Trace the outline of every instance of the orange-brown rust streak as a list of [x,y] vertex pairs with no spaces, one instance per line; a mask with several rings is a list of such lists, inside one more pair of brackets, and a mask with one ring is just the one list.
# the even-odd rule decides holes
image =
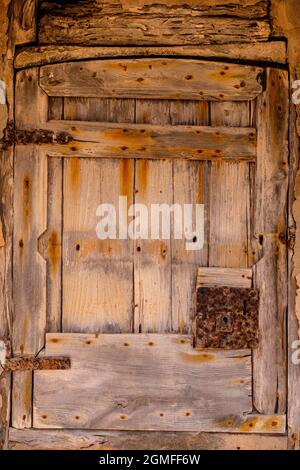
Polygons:
[[204,354],[196,354],[184,353],[180,353],[180,358],[185,362],[207,362],[211,361],[215,359],[215,356],[212,354],[202,353]]
[[54,231],[53,230],[49,239],[48,244],[48,254],[52,269],[52,274],[56,274],[59,261],[61,253],[60,241],[56,232]]
[[132,199],[133,183],[133,160],[131,159],[122,159],[120,163],[120,195],[123,196],[127,196],[128,200],[128,202]]
[[244,423],[240,425],[239,430],[242,432],[251,432],[256,426],[259,420],[258,416],[253,418],[247,419]]
[[24,226],[25,228],[28,224],[29,219],[31,212],[31,207],[32,203],[31,198],[31,181],[29,176],[25,175],[23,179],[23,190],[22,194],[23,206],[23,217]]
[[71,167],[70,170],[71,186],[73,190],[73,191],[77,191],[79,189],[80,179],[80,162],[79,158],[75,157],[71,159],[70,163]]

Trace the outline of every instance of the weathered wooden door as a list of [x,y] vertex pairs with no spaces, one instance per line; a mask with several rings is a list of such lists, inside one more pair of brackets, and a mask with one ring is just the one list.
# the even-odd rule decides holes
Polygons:
[[[67,370],[18,371],[14,373],[12,407],[13,427],[180,431],[199,431],[285,433],[286,403],[286,361],[285,320],[287,304],[286,240],[286,205],[288,181],[288,86],[287,73],[281,70],[176,58],[123,59],[72,62],[23,70],[16,74],[16,126],[14,226],[14,305],[13,354],[71,357],[71,368]],[[186,251],[184,239],[132,239],[98,240],[96,234],[96,209],[101,202],[118,206],[119,196],[127,196],[128,204],[205,204],[205,242],[202,250]],[[196,313],[196,284],[204,286],[256,287],[260,293],[259,324],[259,345],[257,349],[196,349],[191,342],[193,320]]]

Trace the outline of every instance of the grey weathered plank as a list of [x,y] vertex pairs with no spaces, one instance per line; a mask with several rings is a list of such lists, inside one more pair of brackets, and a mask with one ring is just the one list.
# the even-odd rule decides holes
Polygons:
[[288,181],[288,117],[289,107],[288,92],[289,88],[287,72],[269,68],[267,72],[266,90],[258,99],[257,108],[258,152],[256,170],[256,190],[254,228],[254,232],[261,246],[263,256],[255,267],[254,285],[260,289],[260,299],[259,322],[261,334],[259,348],[253,352],[254,405],[260,413],[285,412],[286,408],[286,334],[285,330],[287,303],[287,249],[286,244]]
[[100,123],[73,121],[51,121],[45,125],[46,129],[58,134],[65,131],[71,140],[68,144],[48,144],[42,145],[50,156],[65,156],[117,158],[179,158],[197,160],[235,160],[256,161],[256,132],[255,128],[218,127],[178,125],[174,126],[166,125]]
[[46,355],[71,356],[72,369],[65,371],[39,371],[35,373],[34,388],[34,427],[145,430],[238,431],[242,432],[253,431],[258,432],[272,428],[274,432],[282,431],[283,421],[281,416],[271,424],[270,417],[240,416],[251,411],[251,358],[250,351],[212,351],[194,350],[191,345],[191,339],[187,336],[151,334],[123,335],[110,334],[96,335],[66,334],[47,334]]
[[38,429],[24,430],[9,429],[9,450],[105,450],[176,450],[180,449],[191,450],[287,450],[287,436],[269,436],[257,434],[245,434],[181,432],[148,432],[106,431],[70,430],[42,430]]
[[40,84],[42,88],[50,96],[112,97],[127,98],[212,100],[221,101],[236,100],[240,101],[253,99],[262,92],[260,77],[263,72],[261,68],[254,66],[243,66],[236,64],[226,64],[219,62],[198,61],[192,59],[147,58],[143,59],[128,59],[73,62],[43,66],[40,70]]
[[270,41],[264,43],[216,44],[197,46],[147,46],[130,47],[64,46],[53,45],[28,48],[19,52],[15,58],[15,68],[25,68],[35,66],[40,66],[53,63],[57,63],[87,59],[99,59],[112,57],[141,56],[157,57],[168,56],[210,58],[219,58],[233,60],[240,60],[270,62],[285,64],[287,59],[286,44],[284,41]]

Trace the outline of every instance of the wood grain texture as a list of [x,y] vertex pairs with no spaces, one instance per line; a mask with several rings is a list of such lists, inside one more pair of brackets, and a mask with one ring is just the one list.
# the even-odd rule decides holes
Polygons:
[[193,450],[287,450],[287,437],[274,435],[270,436],[255,434],[204,433],[176,432],[139,432],[117,431],[113,432],[105,431],[71,430],[44,430],[37,429],[25,430],[17,430],[10,427],[9,436],[9,450],[101,450],[105,451],[110,450],[176,450],[180,449]]
[[296,132],[296,110],[292,104],[290,110],[290,187],[292,188],[289,193],[289,237],[288,266],[289,270],[288,303],[289,307],[288,316],[288,357],[289,359],[287,364],[288,376],[288,446],[289,450],[300,450],[300,398],[299,394],[300,386],[300,370],[299,365],[295,359],[299,359],[299,342],[300,332],[299,328],[300,322],[299,290],[300,282],[300,263],[299,240],[299,217],[300,211],[299,200],[300,196],[299,159],[299,138]]
[[40,84],[43,90],[50,96],[112,97],[126,98],[212,100],[222,101],[249,100],[254,98],[263,91],[259,80],[264,70],[255,66],[241,66],[237,64],[226,64],[218,62],[198,61],[192,59],[147,58],[143,59],[129,59],[73,62],[43,66],[40,70]]
[[168,56],[210,58],[217,58],[233,60],[239,60],[285,64],[287,59],[286,49],[286,45],[284,41],[271,41],[262,43],[217,44],[194,46],[148,46],[128,47],[66,46],[52,45],[27,48],[16,54],[14,65],[17,69],[63,62],[90,59],[97,59],[113,57],[139,56],[146,57],[159,57]]
[[23,45],[35,42],[37,33],[37,0],[16,0],[12,2],[13,4],[13,10],[11,14],[13,18],[14,38],[15,45]]
[[[71,140],[68,144],[48,144],[42,145],[50,156],[70,156],[104,158],[175,158],[201,160],[238,160],[255,161],[256,155],[256,130],[252,128],[236,128],[214,127],[194,125],[178,125],[172,126],[166,125],[98,123],[94,122],[85,123],[78,121],[51,121],[45,125],[46,129],[58,134],[65,131]],[[183,116],[179,107],[178,119]]]
[[256,123],[258,132],[258,155],[256,175],[256,194],[254,231],[261,245],[263,256],[256,266],[255,271],[255,286],[260,289],[260,305],[259,318],[261,335],[259,348],[254,351],[254,366],[253,370],[254,386],[254,405],[259,412],[271,413],[275,410],[285,413],[286,407],[286,333],[285,329],[287,304],[287,249],[286,244],[288,180],[288,77],[286,72],[268,68],[266,90],[258,99]]
[[197,280],[197,287],[205,287],[224,286],[231,287],[252,288],[252,283],[253,274],[251,268],[221,268],[203,267],[198,269]]
[[125,13],[154,14],[164,17],[176,14],[199,16],[216,16],[229,15],[237,17],[254,18],[265,17],[268,12],[267,0],[244,0],[242,6],[239,0],[202,0],[200,3],[199,0],[160,0],[159,4],[155,4],[149,0],[116,0],[113,4],[108,0],[99,0],[95,2],[81,1],[79,5],[75,2],[70,1],[66,6],[65,1],[61,0],[57,0],[54,5],[48,2],[42,2],[39,13],[43,16],[48,14],[53,16],[74,17],[79,14],[87,17],[91,15],[99,16]]
[[[161,2],[157,4],[148,3],[120,2],[112,4],[108,2],[89,2],[73,3],[63,7],[46,3],[42,4],[39,34],[39,44],[46,44],[123,45],[153,45],[157,44],[164,45],[199,44],[266,41],[270,33],[270,27],[268,21],[258,18],[265,12],[266,3],[254,2],[250,0],[246,5],[240,5],[237,1],[224,3],[211,1],[199,4],[195,2]],[[251,20],[243,18],[253,18],[254,13],[259,13]]]
[[[238,430],[242,432],[262,430],[271,426],[274,432],[282,431],[283,418],[279,417],[272,425],[269,418],[251,416],[237,417],[251,410],[251,357],[249,351],[196,351],[191,346],[189,337],[173,335],[123,335],[107,334],[101,335],[47,334],[46,355],[71,356],[72,369],[64,371],[35,371],[34,390],[34,427],[43,428],[68,428],[150,430],[217,430],[233,432]],[[82,397],[83,389],[85,398],[84,403]]]
[[[47,159],[45,154],[33,145],[29,145],[24,149],[17,146],[15,150],[15,167],[14,176],[15,186],[20,189],[14,195],[13,282],[13,294],[14,308],[12,341],[14,353],[21,354],[37,354],[44,344],[44,334],[46,326],[46,263],[38,252],[38,239],[47,228]],[[45,96],[37,85],[38,71],[34,69],[28,69],[17,74],[16,83],[16,125],[23,128],[30,127],[36,127],[47,120],[47,104]],[[31,394],[32,388],[30,372],[19,372],[13,383],[12,423],[16,427],[31,427]]]
[[[119,196],[126,196],[129,207],[133,201],[134,164],[132,160],[106,160],[100,161],[75,159],[64,161],[64,235],[63,258],[63,331],[98,332],[131,332],[133,327],[133,245],[131,240],[98,240],[95,227],[100,220],[96,215],[97,208],[100,203],[119,205]],[[64,101],[64,117],[68,119],[95,119],[132,122],[134,109],[132,100],[113,100],[97,101],[71,98]],[[121,213],[125,216],[124,212],[121,208]]]
[[[212,163],[211,172],[211,187],[219,190],[211,191],[210,212],[210,246],[209,263],[210,267],[219,267],[246,268],[248,265],[247,257],[248,249],[248,236],[250,201],[250,190],[249,167],[247,163],[226,163],[219,162]],[[249,102],[241,103],[211,103],[211,125],[236,126],[249,126],[250,120]]]

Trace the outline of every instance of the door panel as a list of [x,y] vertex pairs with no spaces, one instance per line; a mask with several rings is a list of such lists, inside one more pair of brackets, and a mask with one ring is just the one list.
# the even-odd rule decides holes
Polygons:
[[[15,167],[16,181],[23,190],[15,199],[14,289],[15,306],[14,351],[27,354],[39,354],[46,341],[46,354],[71,356],[70,371],[37,371],[33,381],[31,372],[16,374],[15,384],[26,393],[26,400],[13,394],[13,425],[17,427],[164,430],[195,430],[237,432],[284,432],[285,394],[283,383],[285,372],[284,324],[286,299],[278,295],[286,286],[285,206],[287,194],[287,84],[285,72],[237,65],[175,59],[124,59],[81,62],[50,66],[18,72],[16,86],[17,104],[40,110],[32,121],[25,120],[18,109],[16,125],[31,142],[20,141],[16,148]],[[257,351],[196,350],[192,343],[192,326],[196,311],[196,279],[199,266],[207,270],[206,283],[213,267],[221,267],[214,285],[225,285],[234,278],[238,288],[246,281],[228,273],[231,268],[250,268],[250,286],[260,289],[260,345]],[[120,196],[127,196],[127,204],[192,204],[205,204],[205,234],[203,250],[186,251],[185,240],[143,240],[98,240],[96,234],[96,209],[102,203],[118,205]],[[280,120],[272,117],[274,102],[281,107]],[[266,88],[263,92],[259,75],[266,73]],[[273,81],[278,81],[278,93],[274,94]],[[263,415],[252,415],[256,409]]]

